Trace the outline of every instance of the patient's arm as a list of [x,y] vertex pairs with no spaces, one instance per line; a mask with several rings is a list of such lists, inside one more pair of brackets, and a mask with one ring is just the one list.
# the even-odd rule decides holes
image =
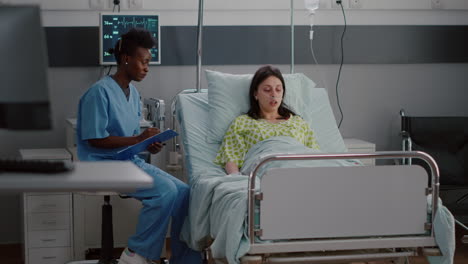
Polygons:
[[239,173],[239,170],[238,165],[234,162],[227,162],[225,166],[225,169],[228,175],[231,174]]

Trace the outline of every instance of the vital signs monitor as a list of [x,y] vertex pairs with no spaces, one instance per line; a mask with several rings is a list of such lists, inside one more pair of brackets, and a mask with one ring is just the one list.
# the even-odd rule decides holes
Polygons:
[[114,48],[115,44],[119,39],[121,35],[127,32],[132,28],[142,28],[149,31],[156,42],[156,46],[151,49],[152,59],[150,64],[160,64],[161,60],[160,47],[160,26],[159,15],[155,14],[139,13],[132,13],[121,12],[117,13],[101,13],[100,18],[100,56],[99,60],[101,65],[116,65],[116,61],[114,55],[108,52],[109,48]]

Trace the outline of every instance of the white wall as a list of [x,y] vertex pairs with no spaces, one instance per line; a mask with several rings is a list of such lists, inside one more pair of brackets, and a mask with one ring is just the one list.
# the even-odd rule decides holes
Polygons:
[[[364,25],[433,25],[450,24],[455,25],[468,23],[468,0],[439,0],[441,9],[433,9],[431,5],[432,0],[360,0],[363,8],[357,9],[349,8],[348,0],[342,0],[347,13],[349,24]],[[207,25],[290,25],[290,13],[291,1],[287,0],[206,0],[204,22]],[[44,11],[44,26],[98,26],[98,12],[112,11],[112,0],[16,0],[9,2],[20,3],[39,3]],[[197,25],[198,0],[184,0],[164,1],[142,0],[142,9],[128,8],[128,1],[121,0],[122,11],[155,11],[160,13],[162,25]],[[320,0],[320,8],[316,14],[316,25],[332,25],[341,24],[343,20],[340,10],[331,7],[332,0]],[[305,25],[309,23],[304,7],[304,0],[294,0],[295,16],[295,25]],[[89,7],[92,2],[103,2],[100,8]]]
[[[340,88],[340,96],[345,116],[341,130],[344,137],[356,137],[375,142],[378,150],[394,150],[399,148],[398,133],[399,126],[398,111],[403,107],[412,114],[468,115],[467,97],[468,64],[417,64],[405,65],[344,65]],[[16,154],[19,148],[65,147],[64,118],[76,116],[76,107],[79,97],[100,75],[99,67],[77,68],[49,68],[50,92],[53,110],[54,130],[42,132],[21,132],[0,130],[1,156],[11,156]],[[442,6],[447,9],[435,10],[431,9],[431,0],[362,0],[364,9],[347,11],[348,23],[359,25],[468,25],[468,0],[441,0]],[[207,0],[205,22],[208,25],[289,25],[289,1],[285,0]],[[98,26],[98,10],[90,10],[88,0],[17,0],[9,2],[20,3],[41,3],[43,10],[43,21],[46,26]],[[163,98],[169,103],[175,94],[183,89],[195,87],[195,66],[151,67],[151,72],[143,82],[137,85],[143,96]],[[162,25],[197,25],[197,0],[158,1],[142,0],[145,10],[156,10],[161,13]],[[20,242],[20,224],[19,196],[0,196],[0,210],[8,213],[8,217],[0,217],[0,243]],[[338,65],[296,65],[296,72],[302,72],[327,88],[338,119],[335,96],[335,84]],[[330,1],[323,1],[322,6],[326,7],[317,12],[316,24],[327,25],[342,24],[341,12],[330,8]],[[238,66],[204,66],[206,68],[233,73],[253,73],[258,65]],[[302,1],[296,0],[296,24],[308,24]],[[279,65],[283,72],[289,72],[289,65]],[[104,11],[109,11],[108,1]],[[127,2],[122,0],[124,8]]]

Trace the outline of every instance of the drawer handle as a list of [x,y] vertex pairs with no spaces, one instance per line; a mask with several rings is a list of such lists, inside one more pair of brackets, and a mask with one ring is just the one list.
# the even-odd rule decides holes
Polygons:
[[54,256],[46,256],[42,257],[42,259],[55,259],[58,257]]
[[58,240],[56,239],[41,239],[41,241],[46,242],[52,242]]
[[41,206],[45,207],[49,207],[49,208],[53,207],[57,207],[57,204],[44,204]]
[[43,221],[42,223],[46,225],[56,225],[57,222],[55,221]]

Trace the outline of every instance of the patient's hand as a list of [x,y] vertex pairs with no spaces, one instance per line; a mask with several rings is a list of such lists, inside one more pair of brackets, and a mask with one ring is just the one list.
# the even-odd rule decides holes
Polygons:
[[228,175],[235,174],[239,173],[239,169],[238,165],[234,162],[230,162],[232,161],[228,162],[227,162],[225,166],[225,169]]

